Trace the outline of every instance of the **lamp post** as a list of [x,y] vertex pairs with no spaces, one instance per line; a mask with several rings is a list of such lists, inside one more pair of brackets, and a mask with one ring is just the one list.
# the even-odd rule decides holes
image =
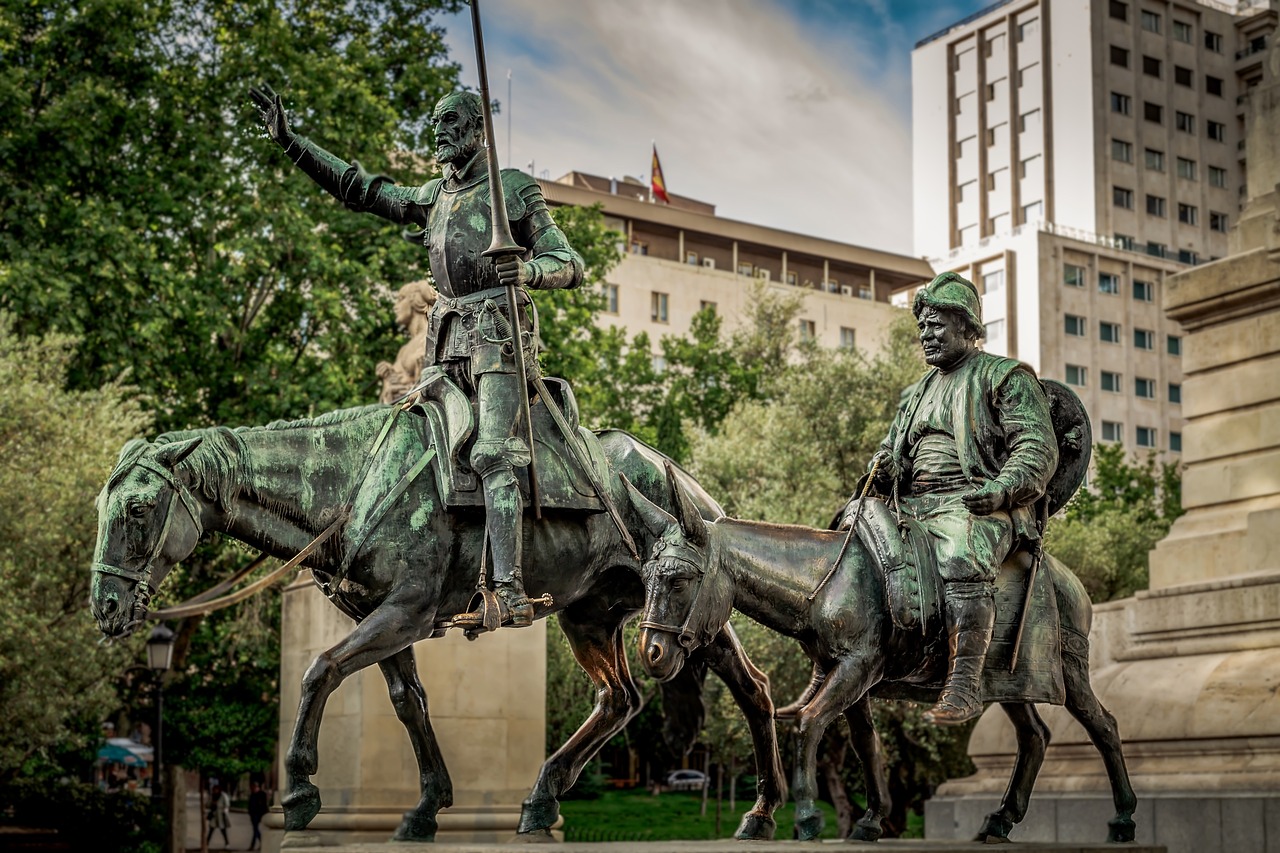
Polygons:
[[153,629],[147,641],[148,666],[152,671],[155,682],[157,715],[155,737],[155,759],[152,783],[152,797],[154,802],[162,806],[162,774],[163,684],[162,680],[164,673],[171,668],[175,633],[161,622]]

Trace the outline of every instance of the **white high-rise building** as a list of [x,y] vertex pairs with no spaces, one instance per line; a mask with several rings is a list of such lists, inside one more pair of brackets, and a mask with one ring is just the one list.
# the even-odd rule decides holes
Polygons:
[[1161,297],[1165,275],[1227,253],[1227,232],[1240,208],[1245,181],[1244,98],[1261,79],[1264,50],[1278,20],[1274,0],[1233,3],[1184,0],[1005,0],[918,43],[913,55],[913,101],[915,250],[940,270],[956,270],[971,278],[982,292],[989,350],[1022,359],[1043,375],[1073,384],[1092,415],[1096,439],[1178,454],[1181,449],[1181,329],[1163,315]]

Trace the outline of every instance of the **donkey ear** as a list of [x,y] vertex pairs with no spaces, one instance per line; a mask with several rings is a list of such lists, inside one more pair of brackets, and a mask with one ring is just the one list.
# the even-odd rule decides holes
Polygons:
[[668,487],[673,499],[673,507],[682,530],[687,540],[700,547],[704,547],[707,542],[707,527],[693,499],[679,480],[676,468],[669,462],[665,462],[665,468],[667,477]]
[[676,519],[646,498],[630,481],[624,474],[619,474],[620,479],[626,488],[632,505],[652,536],[660,537],[668,527],[677,523]]
[[157,451],[154,458],[157,464],[172,470],[193,452],[203,441],[202,436],[187,440],[161,445]]

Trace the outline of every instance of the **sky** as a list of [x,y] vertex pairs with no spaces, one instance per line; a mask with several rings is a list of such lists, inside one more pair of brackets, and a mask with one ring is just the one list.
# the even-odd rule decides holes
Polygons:
[[[990,4],[990,0],[481,0],[491,96],[503,104],[494,124],[500,163],[553,179],[573,170],[610,177],[634,176],[648,183],[652,145],[657,147],[668,191],[715,204],[719,216],[911,255],[911,53],[915,42]],[[478,87],[469,11],[443,18],[452,57],[463,65],[462,82]]]

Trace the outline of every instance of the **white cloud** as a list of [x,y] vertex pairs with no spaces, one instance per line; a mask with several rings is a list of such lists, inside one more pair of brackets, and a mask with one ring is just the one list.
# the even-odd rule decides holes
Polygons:
[[[618,0],[564,1],[490,0],[483,8],[492,96],[506,102],[506,69],[513,68],[512,133],[510,165],[522,168],[531,161],[553,178],[573,169],[603,175],[648,174],[651,139],[657,142],[669,191],[716,203],[719,215],[906,254],[911,251],[909,105],[895,102],[910,86],[871,82],[862,48],[868,35],[846,22],[847,38],[835,30],[816,40],[806,35],[798,22],[764,0],[652,0],[643,4]],[[474,82],[474,52],[467,15],[448,21],[451,53],[464,64],[464,82]],[[497,116],[495,129],[500,156],[507,159],[507,117]]]

